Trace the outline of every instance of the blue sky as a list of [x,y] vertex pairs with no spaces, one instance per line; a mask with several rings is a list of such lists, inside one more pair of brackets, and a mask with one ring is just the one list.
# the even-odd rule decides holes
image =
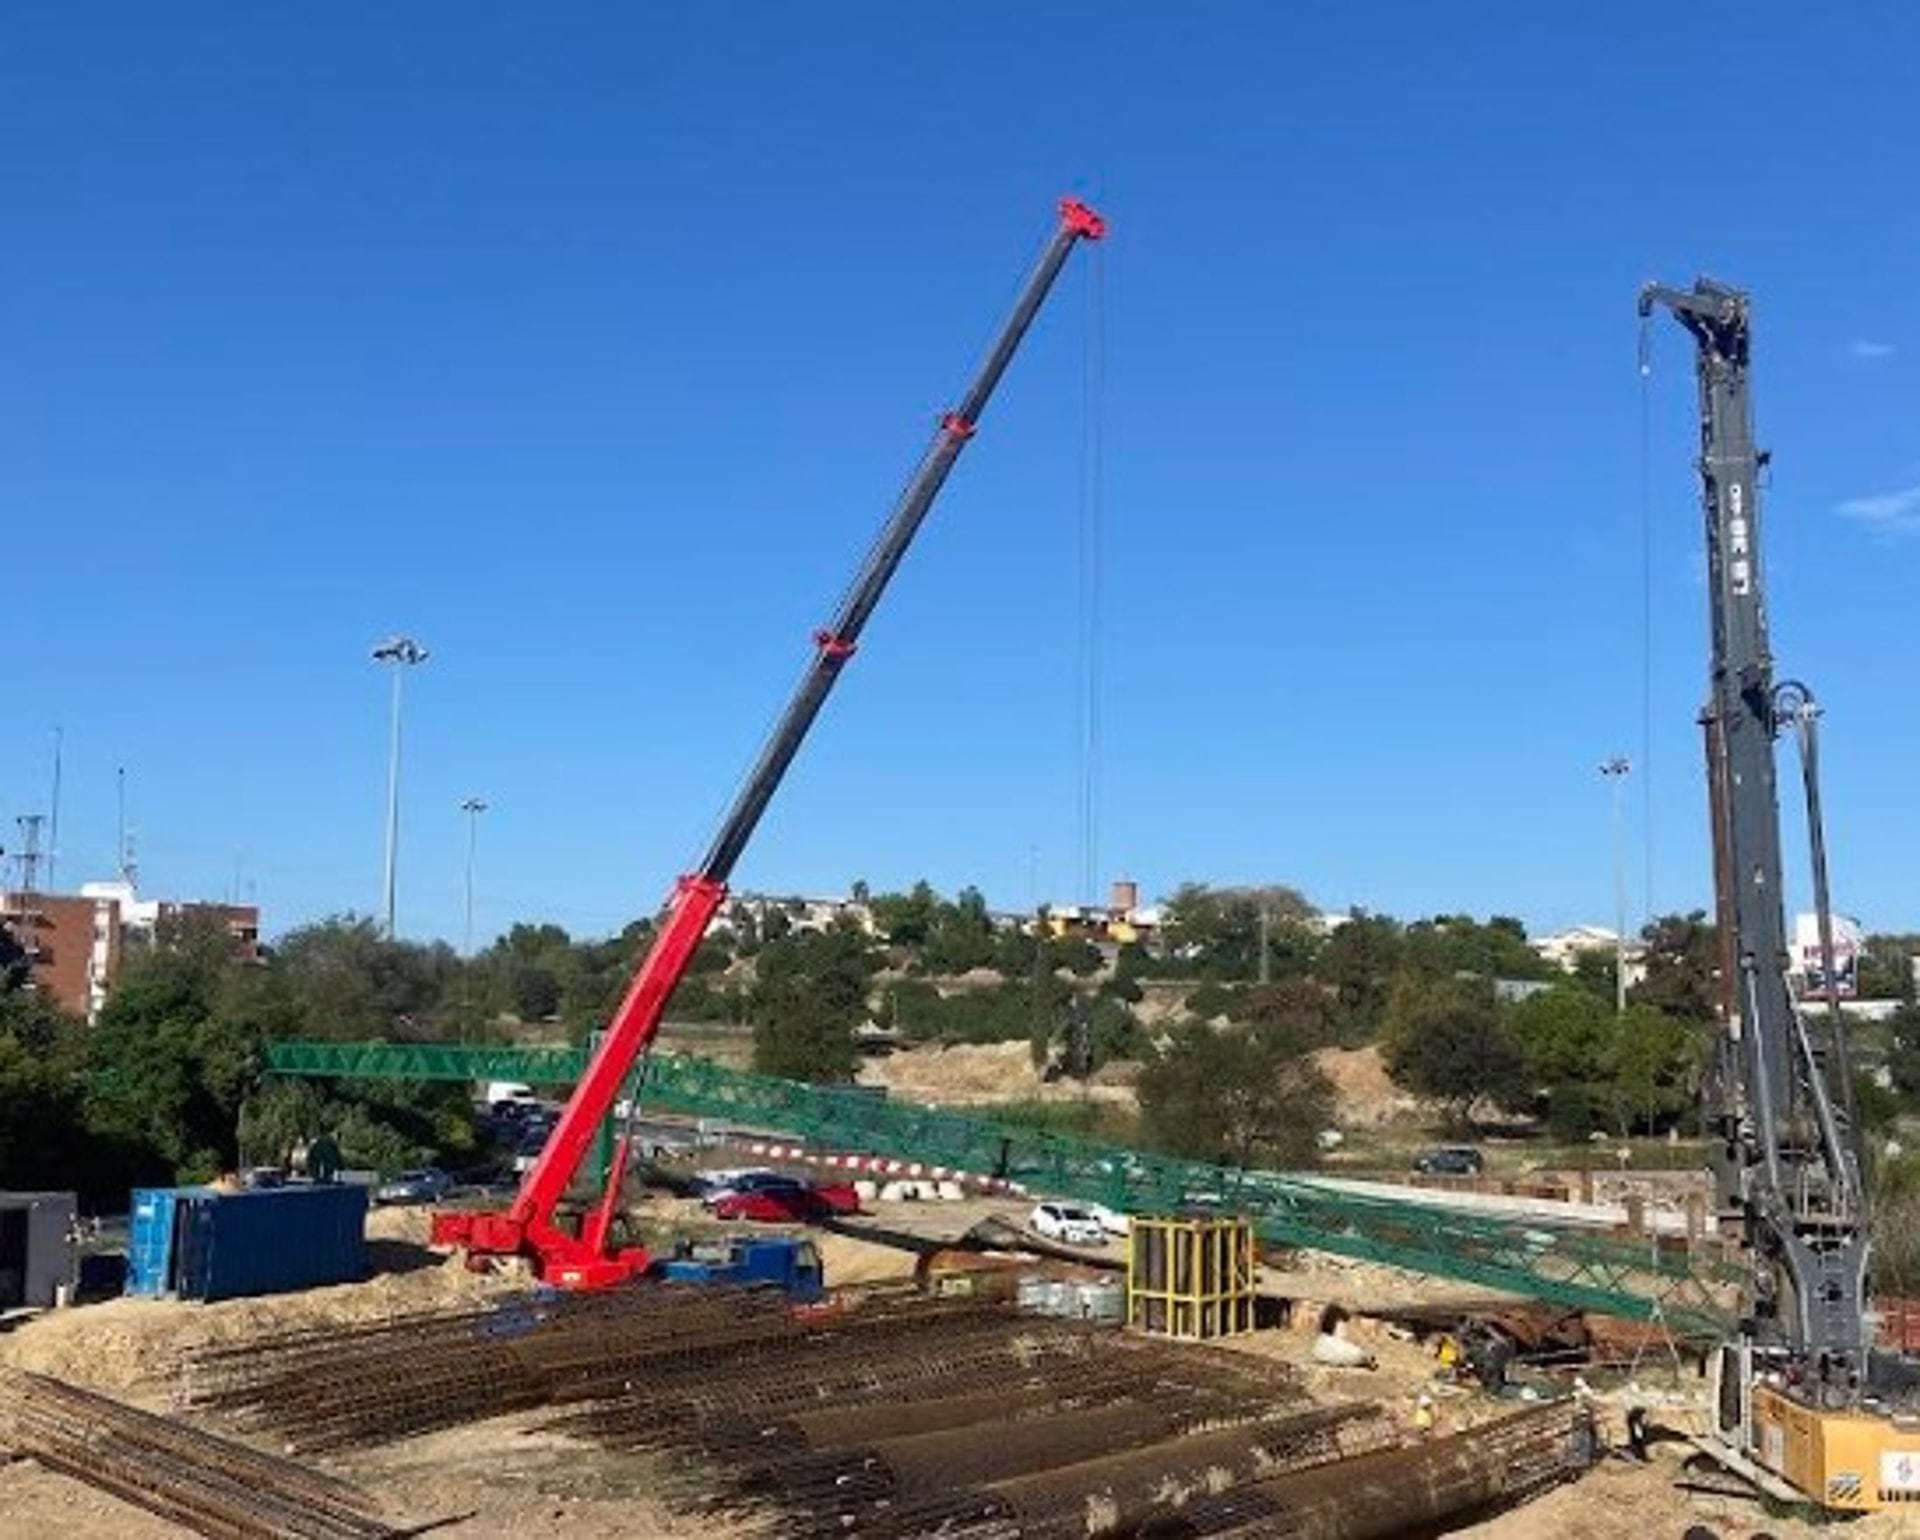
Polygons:
[[[459,939],[464,795],[480,793],[479,930],[533,916],[600,933],[649,908],[701,847],[845,578],[1046,233],[1055,196],[1079,191],[1111,217],[1097,291],[1105,349],[1099,868],[1163,893],[1182,880],[1295,882],[1328,906],[1515,912],[1544,927],[1611,911],[1606,754],[1634,755],[1633,909],[1704,905],[1709,893],[1696,727],[1706,661],[1690,354],[1671,322],[1656,332],[1646,461],[1632,299],[1640,282],[1712,272],[1755,291],[1759,434],[1776,455],[1765,519],[1777,656],[1827,702],[1828,806],[1839,900],[1874,926],[1916,928],[1911,612],[1920,557],[1920,394],[1911,155],[1920,14],[1904,6],[1402,4],[693,7],[423,4],[12,7],[1,26],[0,481],[12,663],[0,736],[0,815],[45,807],[51,728],[64,731],[63,881],[112,867],[115,766],[127,766],[145,885],[172,895],[257,894],[270,928],[379,902],[387,694],[366,649],[402,629],[434,651],[409,683],[400,928]],[[736,878],[754,890],[976,883],[1001,905],[1076,895],[1076,521],[1092,265],[1077,255]],[[1642,464],[1652,485],[1653,690],[1642,693]]]

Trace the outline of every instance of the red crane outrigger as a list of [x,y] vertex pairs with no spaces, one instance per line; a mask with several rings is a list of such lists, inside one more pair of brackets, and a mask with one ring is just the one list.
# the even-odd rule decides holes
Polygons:
[[547,1143],[505,1212],[441,1210],[433,1218],[432,1241],[466,1248],[470,1260],[488,1256],[528,1258],[543,1281],[566,1287],[593,1288],[618,1284],[644,1271],[652,1260],[644,1247],[609,1247],[627,1143],[621,1140],[603,1196],[574,1234],[555,1215],[588,1150],[596,1128],[613,1108],[625,1079],[657,1035],[665,1007],[727,893],[730,874],[955,462],[1075,244],[1105,234],[1103,218],[1071,197],[1059,203],[1059,224],[1013,306],[1012,312],[959,405],[941,419],[934,438],[831,622],[814,635],[814,657],[699,866],[676,882],[659,931]]

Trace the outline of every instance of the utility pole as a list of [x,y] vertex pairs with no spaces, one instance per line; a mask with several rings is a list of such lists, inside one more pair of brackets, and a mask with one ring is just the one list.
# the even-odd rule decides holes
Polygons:
[[374,661],[390,666],[392,674],[388,786],[384,870],[384,913],[386,938],[393,941],[396,934],[396,866],[399,813],[399,779],[401,748],[402,682],[406,670],[424,662],[429,655],[427,649],[405,635],[396,635],[373,647],[371,655]]
[[1616,947],[1616,1012],[1623,1015],[1626,1007],[1626,887],[1624,845],[1624,784],[1632,766],[1625,755],[1614,755],[1600,764],[1600,773],[1612,783]]
[[1265,986],[1271,982],[1270,913],[1263,895],[1258,908],[1258,981]]
[[127,822],[126,781],[126,769],[119,766],[116,770],[117,815],[117,863],[120,880],[130,888],[136,885],[137,874]]
[[18,816],[15,820],[21,835],[21,847],[16,856],[19,872],[19,887],[22,894],[31,898],[39,893],[39,871],[42,858],[41,837],[45,821],[44,815],[36,813]]

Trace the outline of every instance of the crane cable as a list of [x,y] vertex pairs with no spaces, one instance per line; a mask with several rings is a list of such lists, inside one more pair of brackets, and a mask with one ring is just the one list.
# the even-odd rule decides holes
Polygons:
[[1096,246],[1084,268],[1083,291],[1085,299],[1078,504],[1077,727],[1077,803],[1081,901],[1090,906],[1098,903],[1101,708],[1104,503],[1105,381],[1106,360],[1104,252]]
[[1642,711],[1640,760],[1643,827],[1643,923],[1651,924],[1654,916],[1654,838],[1652,741],[1653,737],[1653,526],[1651,480],[1651,354],[1650,317],[1640,316],[1638,347],[1639,403],[1640,408],[1638,490],[1641,531],[1641,609],[1642,631],[1641,705]]

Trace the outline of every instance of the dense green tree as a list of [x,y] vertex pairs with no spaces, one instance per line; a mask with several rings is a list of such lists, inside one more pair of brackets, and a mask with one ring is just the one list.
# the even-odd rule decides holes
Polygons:
[[1612,947],[1586,947],[1575,952],[1569,976],[1572,984],[1611,1008],[1617,1004],[1618,956]]
[[1882,1137],[1892,1133],[1906,1108],[1904,1101],[1898,1092],[1882,1084],[1873,1074],[1856,1070],[1854,1078],[1855,1101],[1860,1127],[1868,1134]]
[[97,1168],[107,1167],[102,1146],[90,1143],[85,1125],[84,1024],[63,1012],[45,996],[18,983],[0,986],[0,1189],[40,1189],[78,1186],[91,1192],[98,1187]]
[[348,915],[303,926],[285,935],[274,950],[274,967],[303,1016],[303,1031],[314,1037],[347,1040],[379,1036],[407,1039],[431,1039],[445,1034],[446,1010],[455,1000],[460,961],[446,945],[421,946],[386,938],[372,918]]
[[931,886],[922,879],[908,894],[889,893],[873,896],[870,907],[875,928],[884,939],[895,946],[908,947],[924,946],[932,936],[940,901]]
[[36,990],[18,987],[10,989],[0,988],[0,1033],[7,1034],[22,1051],[39,1059],[73,1069],[84,1039],[84,1023],[66,1013],[48,996]]
[[30,963],[28,953],[14,935],[10,926],[0,922],[0,994],[23,988],[30,975]]
[[856,1061],[853,1032],[865,1015],[867,997],[875,964],[863,934],[853,926],[834,926],[823,932],[799,932],[763,947],[751,1003],[754,1020],[754,1066],[758,1072],[794,1079],[839,1082],[851,1080]]
[[929,934],[922,949],[921,964],[925,971],[934,974],[958,974],[989,966],[995,961],[997,950],[993,926],[983,895],[975,887],[962,888],[954,902],[935,905]]
[[1441,1104],[1455,1127],[1471,1128],[1473,1111],[1484,1103],[1507,1109],[1523,1109],[1532,1097],[1525,1055],[1500,1018],[1490,986],[1479,981],[1435,980],[1420,982],[1408,979],[1398,986],[1389,1010],[1391,1024],[1385,1047],[1385,1064],[1394,1081],[1421,1097]]
[[1569,982],[1534,994],[1514,1003],[1506,1012],[1506,1025],[1525,1058],[1528,1073],[1537,1088],[1548,1089],[1573,1084],[1590,1085],[1604,1078],[1614,1030],[1614,1005]]
[[1404,946],[1401,927],[1392,919],[1356,911],[1330,933],[1315,956],[1314,977],[1331,991],[1343,1042],[1357,1044],[1375,1039],[1383,1031],[1385,1010],[1393,979],[1401,969]]
[[1222,981],[1255,982],[1260,976],[1263,923],[1268,973],[1273,978],[1300,976],[1310,968],[1319,941],[1312,927],[1315,914],[1311,904],[1295,889],[1282,886],[1239,889],[1185,883],[1164,903],[1159,972],[1170,976]]
[[987,987],[956,990],[948,995],[920,980],[903,980],[886,987],[892,1022],[909,1041],[949,1044],[1026,1040],[1036,1045],[1036,1062],[1045,1062],[1054,1040],[1066,1024],[1068,1011],[1076,993],[1072,984],[1052,973],[1033,978],[1010,980]]
[[1707,921],[1704,911],[1696,910],[1686,915],[1672,914],[1653,919],[1641,932],[1645,950],[1645,977],[1630,988],[1629,999],[1686,1020],[1710,1023],[1717,1015],[1718,987],[1718,945],[1716,928]]
[[1679,1120],[1696,1102],[1698,1077],[1709,1039],[1701,1025],[1666,1013],[1644,1004],[1633,1005],[1616,1019],[1606,1065],[1608,1095],[1616,1129],[1623,1137],[1638,1127],[1651,1134]]
[[268,1080],[244,1103],[238,1116],[237,1137],[241,1161],[248,1164],[283,1164],[297,1146],[324,1134],[336,1143],[344,1166],[387,1174],[433,1161],[461,1171],[478,1154],[478,1143],[463,1087],[456,1085],[357,1082],[353,1084],[307,1080]]
[[1908,1003],[1896,1009],[1884,1025],[1889,1048],[1887,1062],[1894,1090],[1902,1097],[1909,1109],[1920,1109],[1920,1005]]
[[1287,1040],[1307,1050],[1334,1044],[1338,1033],[1338,1015],[1333,997],[1324,987],[1308,979],[1291,979],[1250,988],[1241,999],[1238,1015],[1261,1033],[1284,1034]]
[[1913,963],[1916,956],[1920,956],[1920,934],[1870,934],[1863,939],[1858,961],[1857,991],[1862,999],[1913,1001],[1915,997]]
[[1175,1154],[1242,1165],[1297,1166],[1311,1163],[1317,1156],[1317,1133],[1333,1121],[1333,1087],[1314,1062],[1280,1034],[1271,1035],[1240,1027],[1216,1028],[1190,1020],[1173,1029],[1164,1047],[1148,1055],[1138,1085],[1143,1135],[1151,1145]]
[[1401,967],[1435,977],[1469,975],[1485,979],[1544,980],[1554,978],[1556,970],[1530,948],[1522,922],[1507,916],[1495,916],[1483,923],[1463,914],[1438,916],[1408,925],[1402,935]]
[[1547,1098],[1548,1116],[1557,1136],[1578,1138],[1605,1124],[1624,1136],[1638,1128],[1650,1133],[1672,1125],[1695,1104],[1707,1036],[1700,1025],[1637,1003],[1624,1012],[1570,983],[1527,997],[1506,1010],[1506,1025],[1524,1055],[1530,1085]]
[[560,976],[553,968],[541,962],[515,960],[510,966],[507,977],[507,989],[513,1011],[519,1020],[526,1023],[542,1022],[558,1014],[564,998]]
[[183,1180],[206,1180],[236,1164],[235,1122],[260,1044],[260,1025],[240,1012],[223,1009],[224,985],[234,965],[230,940],[217,949],[207,944],[208,927],[189,925],[170,937],[164,928],[155,947],[131,954],[110,999],[87,1035],[90,1125],[129,1144],[150,1150]]
[[589,1031],[605,1026],[655,939],[655,924],[650,918],[631,922],[619,935],[598,941],[574,943],[562,974],[563,994],[561,1014],[570,1042],[582,1042]]

